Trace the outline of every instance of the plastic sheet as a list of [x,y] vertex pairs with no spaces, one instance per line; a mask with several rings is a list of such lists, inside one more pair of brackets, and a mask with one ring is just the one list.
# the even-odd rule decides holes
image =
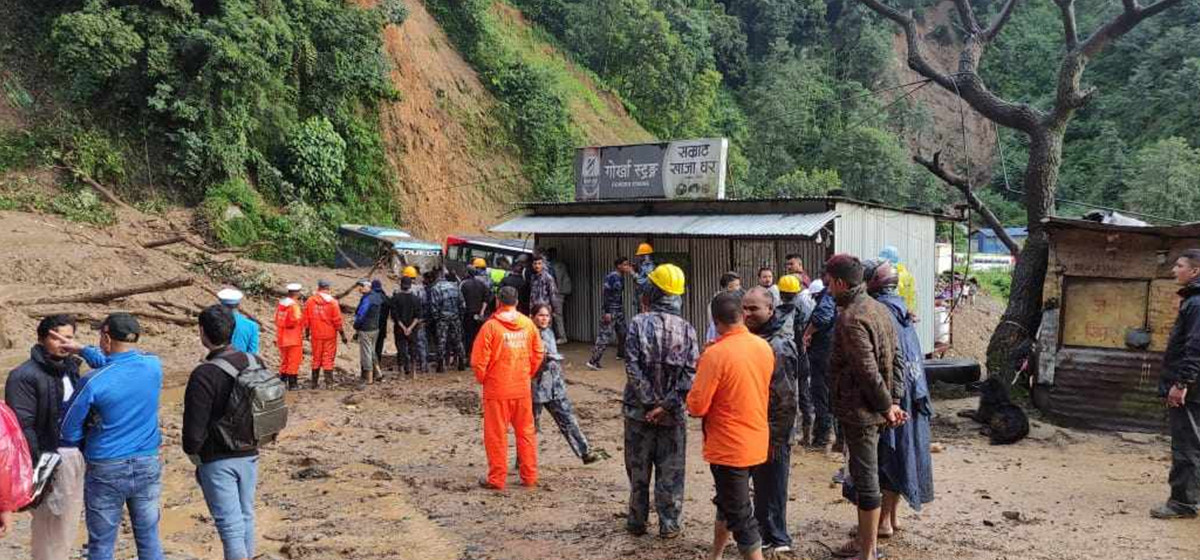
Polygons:
[[13,411],[6,404],[0,403],[0,511],[16,511],[30,502],[34,475],[30,452],[17,418]]

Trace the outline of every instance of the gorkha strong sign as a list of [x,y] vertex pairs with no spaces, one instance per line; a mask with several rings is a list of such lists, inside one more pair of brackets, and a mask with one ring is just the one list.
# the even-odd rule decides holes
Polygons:
[[675,141],[666,143],[581,148],[577,150],[575,162],[576,201],[609,199],[656,198],[695,198],[724,199],[728,140],[723,138]]

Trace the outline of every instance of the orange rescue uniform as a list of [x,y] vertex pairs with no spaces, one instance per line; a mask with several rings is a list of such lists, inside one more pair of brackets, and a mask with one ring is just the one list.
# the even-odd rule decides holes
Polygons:
[[507,433],[510,426],[514,429],[522,484],[529,486],[537,483],[537,466],[536,433],[532,411],[531,380],[543,360],[545,352],[540,336],[531,320],[511,306],[503,306],[481,327],[471,351],[471,364],[477,380],[483,387],[484,442],[489,465],[487,481],[494,488],[503,490],[507,476]]
[[304,309],[304,326],[309,330],[312,347],[312,370],[321,369],[332,372],[337,350],[337,336],[343,329],[342,317],[339,304],[335,298],[326,292],[319,292],[307,300]]
[[303,345],[304,315],[300,303],[291,297],[287,297],[279,301],[274,319],[277,335],[277,344],[281,357],[280,373],[286,375],[297,376],[303,357]]
[[765,462],[768,455],[769,426],[768,421],[768,404],[770,383],[774,368],[774,353],[767,341],[749,332],[745,325],[740,325],[715,340],[700,357],[693,386],[687,397],[687,407],[690,415],[703,418],[704,444],[703,457],[711,464],[740,468],[755,466]]

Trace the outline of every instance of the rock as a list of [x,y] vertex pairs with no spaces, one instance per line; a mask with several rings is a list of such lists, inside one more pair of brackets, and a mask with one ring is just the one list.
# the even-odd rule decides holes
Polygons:
[[1117,436],[1122,441],[1135,444],[1153,444],[1156,438],[1154,434],[1150,434],[1133,432],[1118,432]]
[[230,221],[239,218],[243,218],[246,216],[240,207],[231,204],[222,212],[222,221]]
[[370,478],[377,481],[389,481],[393,480],[393,476],[387,472],[382,470],[378,470],[373,473]]
[[352,393],[343,398],[341,402],[345,405],[359,405],[363,401],[361,394],[357,393]]
[[994,527],[995,523],[989,520],[984,519],[982,523],[986,526],[989,527]]
[[295,480],[309,480],[329,478],[332,476],[325,470],[315,466],[308,467],[294,473],[291,477]]
[[930,453],[939,453],[943,452],[947,447],[940,443],[932,443],[930,446]]
[[1017,511],[1003,511],[1002,516],[1006,519],[1014,521],[1019,521],[1023,518],[1021,512]]

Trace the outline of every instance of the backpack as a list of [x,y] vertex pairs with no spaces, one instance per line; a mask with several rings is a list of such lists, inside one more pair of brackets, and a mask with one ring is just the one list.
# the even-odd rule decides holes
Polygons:
[[234,378],[235,383],[228,400],[225,413],[216,424],[216,433],[222,443],[232,451],[247,451],[255,449],[259,445],[273,441],[286,425],[288,413],[285,397],[286,390],[284,382],[277,375],[263,366],[260,358],[252,354],[247,354],[248,364],[245,369],[239,370],[225,359],[219,358],[206,362],[217,367]]

